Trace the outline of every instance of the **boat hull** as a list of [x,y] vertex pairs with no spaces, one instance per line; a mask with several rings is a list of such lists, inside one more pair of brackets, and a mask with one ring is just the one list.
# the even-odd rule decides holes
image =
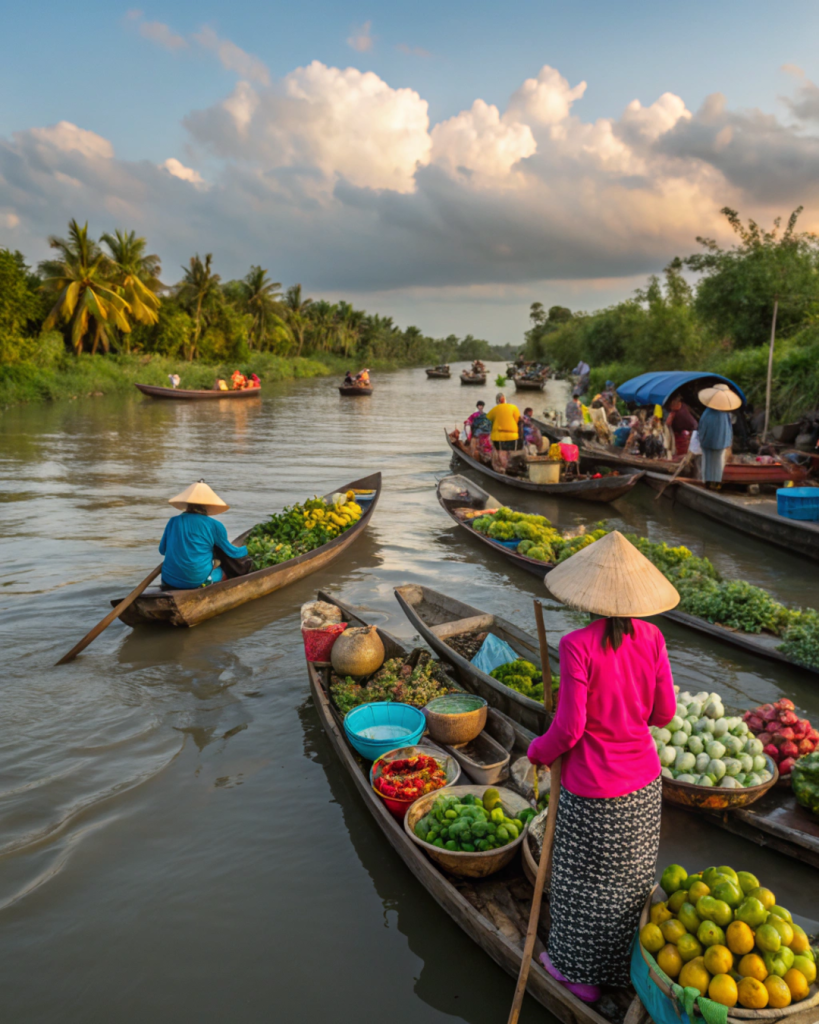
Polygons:
[[524,391],[528,390],[533,391],[543,391],[545,386],[545,380],[528,380],[515,378],[514,381],[516,391]]
[[189,390],[177,388],[169,388],[135,383],[135,387],[144,394],[152,398],[179,400],[235,400],[261,398],[261,388],[254,388],[224,391],[216,390]]
[[[161,622],[174,626],[191,627],[246,603],[274,592],[326,566],[337,558],[358,539],[367,527],[374,513],[381,492],[381,473],[348,483],[343,489],[375,489],[376,495],[358,522],[348,530],[321,547],[283,563],[196,589],[184,590],[149,588],[121,614],[122,621],[131,626]],[[237,545],[242,545],[250,530],[234,540]],[[114,599],[111,603],[115,607],[121,599]]]
[[373,391],[373,387],[367,387],[345,386],[343,385],[338,387],[340,395],[347,397],[363,397],[372,395]]
[[[793,520],[737,503],[719,493],[676,480],[664,492],[664,496],[748,535],[768,542],[799,556],[819,560],[819,525],[808,521]],[[658,489],[668,482],[662,476],[648,473],[646,480],[653,488]]]
[[425,372],[428,378],[433,379],[448,379],[452,376],[450,372],[444,372],[427,369]]
[[537,484],[525,479],[498,473],[474,458],[445,431],[446,440],[451,450],[470,467],[499,482],[515,488],[553,496],[571,497],[583,500],[606,503],[616,500],[629,492],[644,475],[642,471],[637,470],[615,477],[606,477],[553,484]]
[[461,373],[460,380],[462,385],[471,385],[475,386],[486,385],[486,375],[468,376]]

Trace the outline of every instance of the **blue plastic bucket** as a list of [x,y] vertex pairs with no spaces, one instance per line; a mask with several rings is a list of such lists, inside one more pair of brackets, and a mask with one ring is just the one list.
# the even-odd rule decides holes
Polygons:
[[777,489],[777,511],[780,516],[803,521],[819,521],[819,487],[794,487]]
[[392,702],[373,702],[356,707],[346,715],[343,723],[346,736],[353,747],[367,760],[374,761],[383,754],[400,747],[412,746],[418,743],[426,727],[426,719],[421,710],[410,705]]

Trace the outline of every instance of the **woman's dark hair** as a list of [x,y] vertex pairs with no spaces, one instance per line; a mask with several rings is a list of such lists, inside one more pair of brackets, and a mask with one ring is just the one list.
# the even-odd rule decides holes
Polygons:
[[206,515],[208,514],[206,507],[204,505],[195,503],[188,503],[186,511],[189,512]]
[[634,626],[632,618],[628,617],[606,617],[603,638],[603,644],[604,650],[609,644],[614,651],[618,650],[625,636],[634,637]]

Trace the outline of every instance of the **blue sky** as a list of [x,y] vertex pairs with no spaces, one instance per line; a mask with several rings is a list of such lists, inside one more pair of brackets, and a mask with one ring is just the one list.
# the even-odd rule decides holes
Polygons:
[[631,3],[424,3],[407,4],[310,2],[287,6],[165,2],[131,8],[108,3],[5,5],[0,54],[0,242],[42,258],[46,233],[63,231],[68,214],[90,219],[93,231],[131,225],[144,233],[171,269],[192,251],[211,249],[226,278],[259,261],[285,282],[299,278],[313,294],[344,296],[435,333],[518,334],[534,298],[591,308],[620,297],[677,252],[694,249],[694,234],[720,231],[718,209],[727,203],[764,219],[804,202],[812,225],[817,159],[816,46],[819,6],[809,2]]

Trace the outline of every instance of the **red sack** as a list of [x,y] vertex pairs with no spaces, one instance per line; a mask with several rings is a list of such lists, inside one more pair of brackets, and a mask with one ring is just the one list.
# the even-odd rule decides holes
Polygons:
[[315,629],[302,628],[306,659],[311,662],[329,661],[331,651],[336,639],[347,627],[347,623],[342,622]]
[[561,456],[566,463],[570,463],[578,461],[579,457],[579,446],[572,444],[567,444],[561,443],[560,446]]

